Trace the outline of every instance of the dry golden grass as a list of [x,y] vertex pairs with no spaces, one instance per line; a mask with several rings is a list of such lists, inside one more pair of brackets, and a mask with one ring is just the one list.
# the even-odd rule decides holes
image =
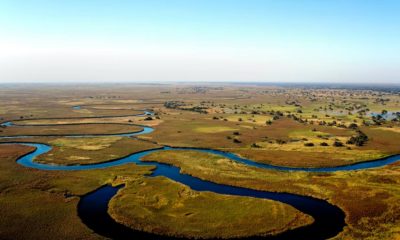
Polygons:
[[[121,179],[129,179],[142,178],[144,174],[149,173],[150,167],[139,167],[131,164],[120,167],[106,169],[86,171],[43,171],[26,168],[15,163],[16,158],[22,154],[32,150],[30,147],[15,145],[0,145],[0,239],[103,239],[95,234],[82,223],[76,212],[79,196],[95,189],[106,183],[112,183]],[[67,192],[71,197],[65,196]]]
[[212,133],[229,132],[235,131],[239,130],[237,128],[233,128],[220,126],[213,126],[209,127],[198,127],[194,130],[197,132],[202,133]]
[[[137,117],[97,119],[20,121],[24,123],[79,123],[90,122],[125,123],[129,121],[156,126],[154,133],[139,138],[153,140],[167,145],[217,148],[237,153],[248,158],[277,165],[304,166],[333,166],[399,153],[400,134],[396,131],[400,123],[386,123],[379,127],[369,126],[359,127],[370,139],[364,147],[349,146],[353,149],[340,148],[303,147],[305,142],[313,142],[317,144],[321,141],[316,134],[329,136],[327,141],[330,145],[335,138],[344,141],[355,133],[352,129],[298,123],[285,117],[273,122],[271,126],[267,126],[262,122],[272,118],[270,114],[252,114],[252,110],[289,112],[304,120],[322,121],[349,124],[355,121],[360,126],[363,120],[371,120],[370,116],[349,115],[346,108],[361,104],[375,112],[400,110],[399,96],[392,93],[374,91],[331,89],[303,89],[260,86],[224,86],[220,88],[210,88],[203,92],[198,92],[190,85],[139,85],[122,85],[110,87],[85,86],[78,90],[73,87],[13,87],[0,89],[0,114],[3,121],[22,118],[62,117],[113,116],[140,113],[139,109],[153,109],[160,114],[161,120],[146,121]],[[193,164],[187,165],[175,159],[173,164],[181,164],[184,171],[202,178],[222,183],[264,190],[292,192],[324,198],[346,210],[348,226],[337,239],[395,239],[399,234],[399,168],[397,164],[373,170],[364,171],[315,174],[277,172],[246,167],[223,159],[192,162],[191,158],[200,157],[186,152],[187,157],[180,155],[157,155],[155,160],[166,161],[172,156]],[[52,239],[62,238],[95,237],[71,214],[75,212],[76,198],[64,200],[62,192],[83,193],[113,179],[134,179],[142,177],[131,172],[142,168],[126,167],[81,173],[50,173],[25,169],[12,161],[0,166],[1,207],[0,238],[12,235],[15,239],[27,238],[26,232],[20,231],[21,226],[28,226],[32,238],[43,239],[43,228]],[[154,146],[138,144],[132,139],[115,140],[110,138],[108,142],[92,142],[77,144],[57,139],[53,151],[38,159],[59,164],[75,164],[105,161]],[[14,134],[69,133],[115,133],[126,129],[117,125],[107,128],[100,124],[78,128],[58,126],[54,128],[28,127],[0,128],[0,135]],[[207,101],[209,115],[187,111],[164,109],[162,102],[179,99],[193,106],[200,105],[202,101]],[[33,138],[24,141],[50,142],[57,138]],[[0,157],[13,158],[21,152],[2,152]],[[89,105],[80,110],[71,110],[73,105]],[[277,145],[276,140],[286,140],[287,144]],[[252,143],[258,143],[262,148],[251,148]],[[378,102],[379,98],[390,99],[384,103]],[[172,192],[178,187],[167,184]],[[24,199],[34,199],[23,206]],[[209,156],[201,156],[201,159],[214,159]],[[61,234],[57,225],[63,226]],[[289,105],[294,101],[300,106]],[[240,135],[234,135],[233,131],[238,131]],[[390,131],[386,126],[394,126]],[[301,142],[291,142],[294,138]],[[234,144],[233,139],[241,141]]]
[[97,134],[113,134],[124,133],[137,132],[143,129],[141,127],[133,125],[123,124],[79,124],[77,125],[70,125],[48,126],[16,126],[8,127],[4,128],[2,132],[0,132],[0,136],[7,136],[30,135],[68,135]]
[[159,147],[158,145],[149,142],[139,141],[135,139],[124,137],[102,137],[100,138],[44,138],[40,139],[41,142],[49,144],[54,147],[51,151],[38,157],[36,161],[43,163],[65,165],[90,164],[109,161],[123,157],[136,152]]
[[400,168],[399,164],[376,169],[353,172],[319,173],[291,172],[283,172],[256,168],[243,165],[211,154],[192,151],[177,151],[169,150],[153,153],[145,157],[144,161],[157,161],[175,165],[181,167],[182,172],[198,177],[202,179],[219,183],[256,189],[269,191],[288,192],[312,196],[323,199],[337,205],[346,212],[346,221],[349,226],[335,239],[390,239],[398,233],[398,227],[400,223],[400,190],[398,186],[400,174]]
[[111,215],[118,221],[133,228],[162,235],[179,236],[193,238],[226,238],[274,234],[312,222],[312,218],[307,216],[288,206],[274,201],[253,198],[222,195],[208,192],[196,192],[185,186],[162,177],[132,181],[112,199],[110,206]]
[[[57,239],[74,238],[95,239],[99,238],[84,226],[76,215],[76,206],[79,199],[73,195],[84,194],[106,183],[120,184],[124,183],[128,186],[120,192],[117,198],[112,201],[111,212],[119,220],[130,226],[152,232],[175,235],[224,237],[274,233],[311,222],[309,218],[287,205],[265,200],[241,197],[232,197],[209,193],[198,193],[186,187],[163,178],[149,179],[143,177],[152,167],[139,167],[132,164],[106,169],[87,171],[42,171],[34,170],[15,164],[15,157],[33,149],[29,147],[15,145],[0,145],[0,156],[9,156],[0,158],[0,187],[1,191],[0,206],[2,217],[0,221],[0,239],[7,239],[11,237],[15,239]],[[210,219],[210,206],[213,206],[213,218]],[[21,225],[26,225],[25,231],[20,231]],[[251,227],[258,221],[259,228]],[[65,193],[74,196],[66,198]],[[191,219],[191,224],[187,224],[187,219]],[[241,212],[234,211],[241,208]]]

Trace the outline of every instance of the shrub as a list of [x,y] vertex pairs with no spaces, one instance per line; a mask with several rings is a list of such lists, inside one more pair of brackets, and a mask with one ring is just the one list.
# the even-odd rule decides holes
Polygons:
[[261,148],[261,146],[256,143],[254,143],[250,145],[252,146],[250,147],[255,148]]
[[326,142],[322,142],[321,144],[320,142],[320,146],[329,146]]
[[357,131],[358,135],[357,136],[353,136],[345,143],[350,144],[355,144],[357,146],[363,146],[368,140],[368,136],[362,132],[361,131]]
[[344,146],[342,142],[338,141],[335,141],[333,144],[333,146],[338,147],[343,147]]
[[305,143],[304,146],[309,147],[313,147],[314,145],[314,143],[308,142],[310,143]]
[[353,129],[357,129],[358,127],[359,126],[355,123],[351,123],[348,128]]
[[286,141],[279,139],[278,140],[277,138],[276,143],[281,144],[286,144]]

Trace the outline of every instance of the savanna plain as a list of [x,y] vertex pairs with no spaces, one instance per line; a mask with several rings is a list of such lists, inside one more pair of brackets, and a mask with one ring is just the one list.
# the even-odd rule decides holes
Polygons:
[[[369,162],[400,154],[400,91],[390,88],[351,86],[336,87],[322,86],[286,86],[239,84],[163,84],[37,85],[3,85],[0,90],[0,239],[105,239],[106,237],[87,226],[76,211],[82,197],[105,185],[122,186],[108,204],[107,213],[118,223],[138,231],[156,234],[160,239],[164,236],[197,239],[267,237],[312,224],[315,219],[289,204],[267,199],[220,194],[210,191],[196,191],[186,185],[164,176],[150,176],[156,168],[152,162],[178,167],[182,173],[208,182],[262,191],[293,194],[321,199],[341,209],[345,215],[345,227],[331,239],[400,239],[400,163],[396,162],[372,168],[347,171],[299,171],[295,169],[332,168]],[[50,146],[51,150],[36,157],[32,161],[45,165],[83,166],[114,162],[136,153],[168,146],[166,150],[151,152],[140,159],[145,165],[130,163],[105,168],[70,171],[37,169],[18,164],[17,160],[35,151],[35,147],[23,143],[40,143]],[[250,161],[268,166],[288,167],[293,170],[262,168],[236,161],[224,156],[195,149],[208,149],[226,152]],[[145,127],[154,131],[141,132]]]

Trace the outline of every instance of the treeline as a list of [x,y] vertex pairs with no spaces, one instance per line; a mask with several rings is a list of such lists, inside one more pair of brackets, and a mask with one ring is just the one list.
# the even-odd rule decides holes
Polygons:
[[205,114],[209,113],[205,110],[209,109],[207,107],[199,106],[188,107],[184,102],[180,101],[167,101],[164,103],[164,107],[171,109],[177,109],[181,110],[197,112],[200,113]]

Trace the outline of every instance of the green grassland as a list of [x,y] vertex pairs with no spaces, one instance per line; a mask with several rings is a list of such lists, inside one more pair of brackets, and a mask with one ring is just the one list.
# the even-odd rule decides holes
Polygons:
[[292,228],[301,226],[313,222],[311,218],[284,204],[267,200],[243,197],[228,196],[207,192],[196,192],[185,186],[162,177],[132,181],[111,200],[110,211],[114,219],[132,228],[164,235],[194,238],[227,238],[274,234]]
[[[243,122],[239,123],[230,121],[216,120],[207,115],[189,112],[182,112],[170,111],[161,115],[163,122],[159,124],[154,132],[141,138],[150,139],[161,144],[176,146],[197,147],[214,148],[226,151],[234,152],[242,156],[257,161],[277,165],[300,167],[315,167],[344,165],[384,157],[399,152],[395,139],[399,138],[400,134],[392,131],[388,134],[384,130],[372,128],[361,129],[365,132],[371,133],[369,142],[364,146],[346,145],[347,140],[355,134],[355,130],[334,127],[304,124],[285,117],[275,121],[270,125],[260,125]],[[332,144],[338,140],[344,143],[345,147],[336,147]],[[314,147],[307,147],[304,143],[314,143]],[[319,146],[323,142],[329,146]],[[235,143],[233,139],[241,141]],[[254,143],[258,147],[251,147]]]
[[399,170],[400,164],[395,164],[382,168],[352,172],[320,173],[290,172],[283,172],[249,167],[215,155],[190,151],[177,151],[169,150],[155,153],[144,157],[143,161],[158,161],[181,167],[182,172],[198,177],[202,179],[225,184],[263,190],[281,192],[289,192],[321,198],[339,206],[346,212],[346,221],[349,226],[335,239],[394,239],[400,236],[400,217],[399,213],[400,205]]
[[[0,225],[0,239],[7,239],[37,239],[100,239],[81,223],[76,211],[79,196],[99,187],[104,184],[126,184],[126,186],[111,203],[111,213],[116,216],[116,219],[136,228],[156,233],[181,234],[192,237],[203,236],[219,236],[220,232],[224,237],[274,233],[312,222],[310,218],[287,205],[270,201],[240,197],[226,196],[208,193],[198,193],[172,181],[164,178],[149,179],[144,177],[153,167],[139,167],[133,164],[99,170],[81,171],[43,171],[26,168],[15,163],[17,157],[31,150],[30,147],[15,145],[0,145],[0,210],[1,214]],[[254,222],[249,221],[245,224],[246,219],[264,223],[263,227],[255,229],[250,227]],[[132,225],[132,219],[141,220],[144,216],[148,220]],[[190,218],[194,220],[191,224],[183,227],[185,219]],[[209,206],[214,206],[213,213],[216,217],[210,219]],[[233,211],[237,208],[243,209],[241,213]],[[176,221],[180,221],[181,225],[175,225]],[[203,232],[204,228],[211,232]],[[223,233],[217,230],[223,228]],[[226,221],[232,224],[225,225]],[[127,216],[131,221],[126,221]],[[186,218],[180,218],[183,214]],[[24,231],[20,230],[24,225]],[[208,224],[203,223],[206,219]]]
[[[114,86],[83,86],[79,89],[72,87],[14,87],[0,89],[0,122],[18,119],[18,124],[61,124],[57,126],[9,127],[0,128],[0,136],[15,135],[78,134],[111,134],[138,131],[142,128],[131,124],[141,124],[155,127],[154,132],[136,137],[141,140],[113,136],[93,138],[37,137],[16,140],[40,142],[51,145],[53,150],[37,159],[41,162],[66,165],[98,163],[126,156],[135,152],[164,145],[211,148],[235,153],[255,161],[284,166],[305,167],[335,166],[354,163],[400,153],[400,125],[398,121],[374,121],[369,112],[400,111],[400,96],[395,93],[368,90],[288,88],[268,86],[209,86],[200,91],[193,85],[118,85]],[[198,193],[165,178],[144,178],[152,167],[139,167],[132,164],[114,168],[80,172],[51,172],[28,169],[15,163],[17,157],[31,149],[29,147],[0,145],[0,239],[15,239],[96,239],[101,238],[85,227],[76,215],[77,195],[85,194],[106,183],[125,183],[126,187],[112,200],[110,212],[118,221],[134,228],[171,235],[202,237],[217,236],[221,237],[244,236],[275,233],[285,229],[309,223],[310,219],[287,205],[265,200],[224,196],[208,193]],[[214,182],[270,191],[289,192],[317,197],[337,205],[345,211],[348,227],[335,239],[400,239],[400,192],[399,185],[400,164],[394,164],[382,168],[350,172],[322,173],[282,172],[249,167],[212,155],[188,151],[166,151],[152,154],[145,159],[181,166],[183,172]],[[368,141],[360,147],[346,142],[360,130],[368,136]],[[117,116],[142,113],[144,109],[151,109],[158,115],[151,120],[135,116],[121,117]],[[186,105],[181,109],[166,108],[163,102],[179,100]],[[215,217],[207,218],[212,205]],[[205,114],[194,111],[196,107],[204,109]],[[75,105],[83,105],[81,110],[72,110]],[[342,147],[333,146],[336,141],[343,143]],[[87,118],[100,116],[115,116],[108,118]],[[250,225],[249,218],[258,224]],[[356,128],[348,127],[353,123],[357,124]],[[1,139],[2,142],[16,139]]]
[[80,124],[78,125],[70,125],[48,126],[35,126],[33,127],[29,126],[25,126],[21,127],[17,126],[7,127],[3,129],[0,136],[6,136],[29,135],[70,135],[93,134],[115,134],[122,133],[137,132],[142,130],[142,128],[138,126],[125,124]]
[[[35,161],[48,164],[69,165],[90,164],[110,161],[124,157],[133,153],[149,149],[160,147],[160,146],[150,142],[141,141],[131,138],[110,136],[108,137],[99,137],[91,138],[87,137],[81,138],[76,137],[72,138],[60,137],[39,137],[22,139],[18,139],[19,142],[38,142],[50,145],[53,148],[49,152],[39,156],[35,160]],[[4,142],[4,139],[0,142]]]
[[120,167],[99,170],[81,171],[42,171],[30,169],[19,165],[15,163],[16,157],[33,149],[29,147],[14,145],[0,145],[0,212],[1,216],[0,221],[0,239],[100,239],[100,237],[92,232],[82,223],[77,215],[76,209],[79,198],[78,196],[89,192],[105,184],[119,183],[119,179],[128,178],[142,178],[144,174],[149,173],[150,167],[139,167],[131,164]]
[[62,138],[46,139],[45,142],[53,146],[53,149],[47,153],[38,157],[37,161],[43,163],[64,165],[87,164],[99,163],[121,158],[133,153],[145,150],[160,147],[157,145],[149,142],[139,141],[131,138],[113,137],[104,137],[100,138]]

